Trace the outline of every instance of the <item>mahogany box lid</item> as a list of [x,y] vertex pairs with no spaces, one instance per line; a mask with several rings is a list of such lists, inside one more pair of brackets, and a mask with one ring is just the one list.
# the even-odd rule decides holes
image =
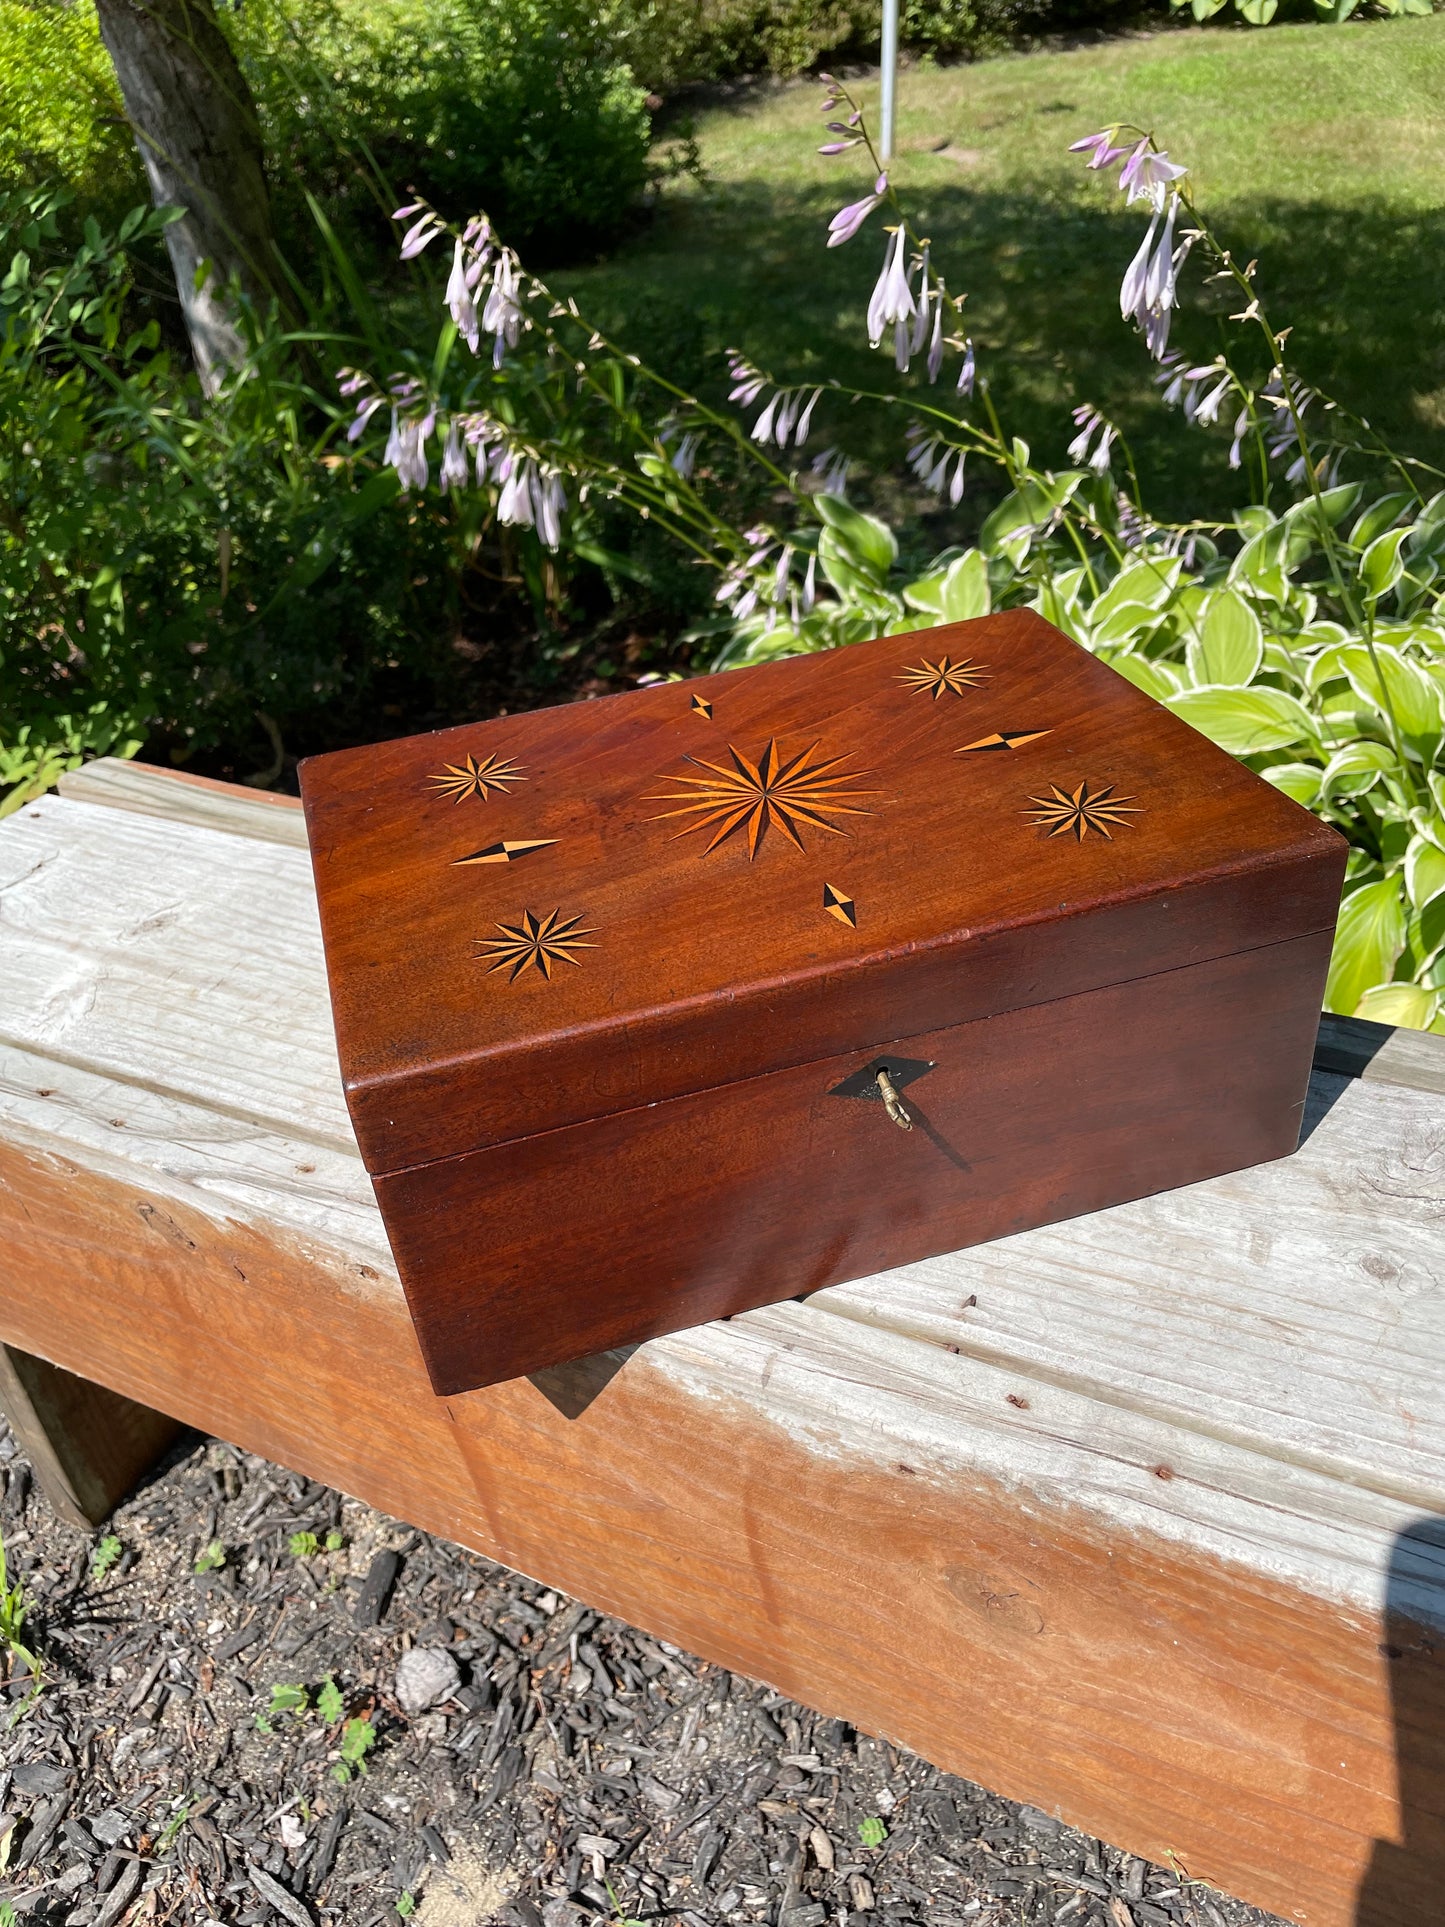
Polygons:
[[1018,612],[309,759],[301,772],[343,1075],[362,1156],[376,1175],[895,1039],[1333,927],[1343,850],[1338,835],[1031,612]]

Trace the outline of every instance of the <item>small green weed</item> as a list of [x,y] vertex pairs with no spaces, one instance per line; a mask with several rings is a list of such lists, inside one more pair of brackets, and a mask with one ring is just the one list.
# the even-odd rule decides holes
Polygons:
[[316,1710],[327,1726],[335,1726],[344,1718],[345,1701],[332,1676],[328,1675],[318,1690],[316,1701]]
[[227,1554],[224,1545],[218,1540],[212,1540],[197,1558],[194,1565],[195,1572],[199,1574],[220,1570],[226,1566]]
[[884,1822],[880,1817],[870,1815],[859,1821],[857,1832],[864,1847],[873,1848],[881,1847],[887,1838],[887,1829]]
[[188,1798],[183,1798],[156,1840],[154,1851],[157,1857],[163,1857],[170,1850],[189,1817],[194,1801]]
[[267,1710],[268,1716],[273,1718],[283,1713],[291,1713],[299,1717],[309,1710],[310,1704],[309,1690],[303,1685],[279,1683],[272,1685],[270,1704]]
[[98,1583],[110,1572],[120,1559],[123,1549],[121,1540],[113,1534],[108,1534],[101,1539],[93,1551],[90,1564],[91,1579]]
[[604,1875],[604,1884],[613,1909],[614,1919],[610,1927],[645,1927],[645,1923],[626,1913],[609,1877]]
[[417,1902],[410,1890],[404,1890],[399,1896],[395,1904],[395,1910],[398,1916],[404,1920],[409,1919],[416,1910]]
[[17,1927],[17,1917],[10,1902],[0,1902],[0,1927]]
[[325,1535],[324,1542],[314,1531],[304,1530],[293,1533],[288,1540],[289,1551],[295,1557],[308,1559],[317,1556],[321,1551],[334,1552],[341,1550],[345,1544],[344,1534],[333,1528]]
[[32,1607],[21,1581],[10,1584],[3,1536],[0,1536],[0,1654],[4,1655],[12,1672],[19,1668],[29,1673],[34,1682],[32,1691],[12,1717],[12,1726],[42,1690],[41,1661],[22,1638],[23,1629]]
[[366,1757],[376,1742],[376,1729],[368,1718],[359,1717],[346,1720],[340,1738],[340,1758],[332,1767],[333,1778],[344,1785],[358,1775],[367,1773]]

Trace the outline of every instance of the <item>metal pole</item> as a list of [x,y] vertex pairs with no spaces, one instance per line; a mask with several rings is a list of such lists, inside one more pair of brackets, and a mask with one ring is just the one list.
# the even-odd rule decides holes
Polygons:
[[880,155],[885,161],[891,158],[893,147],[898,50],[899,0],[883,0],[881,55]]

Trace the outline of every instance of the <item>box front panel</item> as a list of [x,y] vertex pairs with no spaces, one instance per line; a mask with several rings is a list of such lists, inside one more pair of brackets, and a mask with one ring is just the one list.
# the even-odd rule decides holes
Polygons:
[[[1330,945],[1326,932],[920,1036],[904,1021],[895,1042],[378,1178],[376,1189],[433,1383],[441,1394],[464,1390],[1284,1155],[1296,1144]],[[893,1122],[869,1073],[882,1061],[893,1067],[912,1129]],[[525,1119],[528,1093],[518,1088],[514,1103]]]

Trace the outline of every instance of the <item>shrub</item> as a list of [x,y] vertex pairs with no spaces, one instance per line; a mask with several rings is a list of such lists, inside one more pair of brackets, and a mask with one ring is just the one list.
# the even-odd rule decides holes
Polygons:
[[339,202],[357,193],[358,162],[378,171],[398,190],[413,186],[428,196],[487,202],[532,249],[547,256],[590,250],[612,238],[630,217],[649,179],[650,124],[644,97],[618,47],[616,10],[575,0],[258,0],[225,20],[257,99],[281,205],[306,220],[291,183],[303,183],[324,200]]

